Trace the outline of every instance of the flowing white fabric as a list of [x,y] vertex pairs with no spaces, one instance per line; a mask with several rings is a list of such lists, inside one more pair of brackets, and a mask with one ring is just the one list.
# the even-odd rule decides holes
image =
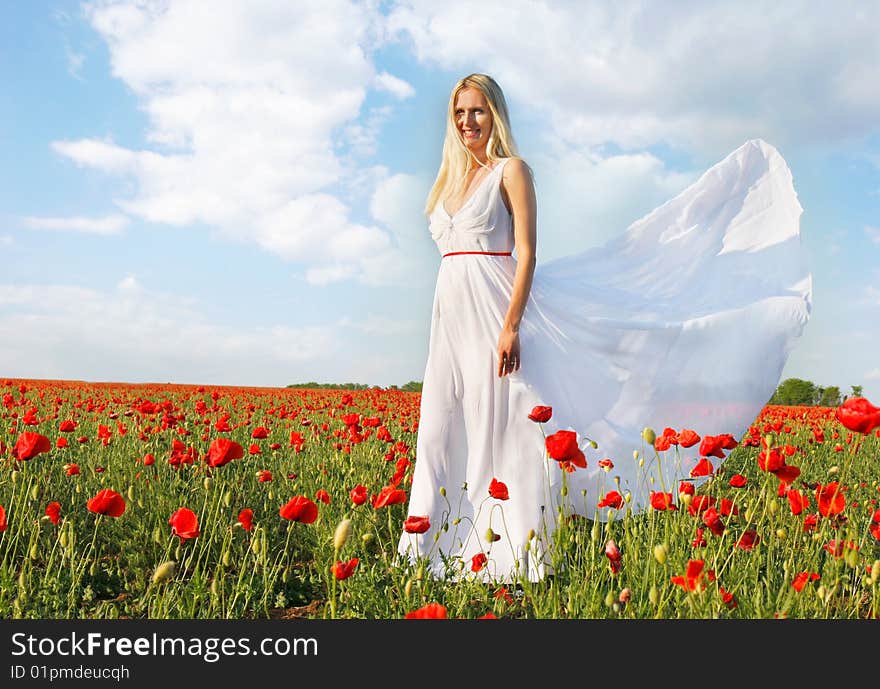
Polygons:
[[[519,573],[537,581],[548,573],[546,550],[560,509],[562,472],[556,461],[545,459],[544,436],[565,428],[598,442],[597,450],[582,442],[589,467],[566,474],[568,493],[564,510],[604,521],[621,513],[596,506],[609,489],[631,494],[630,508],[637,513],[649,505],[650,491],[673,492],[698,461],[698,446],[666,452],[659,465],[641,437],[643,427],[692,429],[702,436],[729,433],[739,440],[775,390],[788,355],[810,317],[812,284],[799,237],[800,207],[788,166],[776,149],[762,140],[750,140],[702,175],[694,184],[635,223],[604,246],[538,265],[520,329],[522,363],[519,372],[498,378],[496,346],[510,301],[516,264],[512,256],[462,255],[442,257],[434,297],[428,358],[423,383],[415,465],[408,515],[428,516],[432,527],[424,534],[403,533],[397,550],[411,559],[426,558],[435,577],[511,580]],[[455,214],[450,215],[439,202],[430,217],[430,232],[441,254],[456,251],[513,251],[512,221],[500,194],[502,159]],[[527,418],[534,405],[552,406],[554,416],[542,427]],[[507,484],[509,500],[488,496],[492,478]],[[483,553],[488,563],[476,574],[471,573],[473,556]],[[600,459],[611,458],[614,468],[608,473],[597,465]],[[635,449],[647,460],[641,468],[633,455]],[[538,535],[526,549],[531,529]],[[499,540],[487,540],[490,527]]]

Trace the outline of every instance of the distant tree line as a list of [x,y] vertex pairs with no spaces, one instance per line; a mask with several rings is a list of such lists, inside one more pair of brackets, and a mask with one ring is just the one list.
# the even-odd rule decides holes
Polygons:
[[[382,386],[359,383],[320,383],[312,381],[302,383],[288,384],[286,388],[305,388],[328,389],[355,390],[382,389]],[[385,388],[391,390],[398,390],[410,392],[420,392],[422,389],[422,381],[410,381],[401,386],[391,385]]]
[[811,381],[795,378],[790,378],[781,382],[770,399],[768,404],[799,406],[824,406],[835,407],[839,405],[849,397],[862,397],[863,385],[851,385],[851,394],[842,396],[839,386],[829,386],[825,387],[817,385]]

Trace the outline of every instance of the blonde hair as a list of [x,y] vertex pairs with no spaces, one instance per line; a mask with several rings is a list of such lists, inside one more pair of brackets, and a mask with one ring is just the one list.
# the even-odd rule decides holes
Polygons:
[[427,199],[425,210],[426,215],[430,215],[439,201],[460,190],[471,167],[472,161],[482,164],[474,159],[464,142],[456,125],[455,110],[455,102],[460,91],[469,87],[478,89],[485,97],[492,116],[492,126],[487,144],[486,153],[489,161],[510,157],[518,157],[517,149],[510,127],[507,105],[501,87],[488,75],[476,73],[468,75],[457,82],[452,90],[448,105],[446,132],[439,171]]

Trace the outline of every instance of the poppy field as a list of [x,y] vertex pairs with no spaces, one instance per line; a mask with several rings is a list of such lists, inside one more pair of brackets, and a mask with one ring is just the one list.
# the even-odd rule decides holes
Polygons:
[[[0,616],[7,618],[362,618],[797,618],[878,619],[880,608],[880,411],[864,398],[849,398],[839,408],[766,406],[743,437],[705,435],[696,428],[646,429],[632,457],[606,457],[563,432],[548,436],[544,458],[551,471],[577,471],[594,462],[613,477],[616,462],[653,463],[686,456],[695,460],[690,479],[651,493],[649,509],[633,515],[627,493],[609,489],[599,504],[608,521],[560,515],[545,550],[552,559],[555,575],[539,582],[485,583],[478,575],[492,556],[488,534],[486,552],[461,565],[466,576],[453,584],[432,578],[396,554],[400,534],[430,529],[427,518],[406,513],[418,428],[420,393],[378,389],[345,390],[125,384],[0,379]],[[502,504],[509,494],[502,475],[491,483],[484,499]],[[552,416],[552,406],[533,410],[528,423],[541,424]]]

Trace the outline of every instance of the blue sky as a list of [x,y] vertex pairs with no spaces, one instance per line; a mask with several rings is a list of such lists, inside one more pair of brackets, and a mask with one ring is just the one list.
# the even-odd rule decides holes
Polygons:
[[539,262],[602,244],[697,179],[702,172],[748,139],[760,137],[775,145],[789,164],[802,207],[801,234],[813,272],[813,315],[782,373],[848,389],[858,383],[876,404],[880,394],[880,92],[872,86],[880,61],[874,30],[880,19],[877,3],[838,3],[826,9],[811,2],[679,3],[455,2],[92,2],[34,1],[7,4],[0,30],[0,139],[4,153],[0,164],[0,376],[277,386],[311,380],[387,385],[422,379],[438,256],[420,211],[439,162],[448,92],[462,74],[485,70],[504,87],[520,152],[536,171],[539,205]]

